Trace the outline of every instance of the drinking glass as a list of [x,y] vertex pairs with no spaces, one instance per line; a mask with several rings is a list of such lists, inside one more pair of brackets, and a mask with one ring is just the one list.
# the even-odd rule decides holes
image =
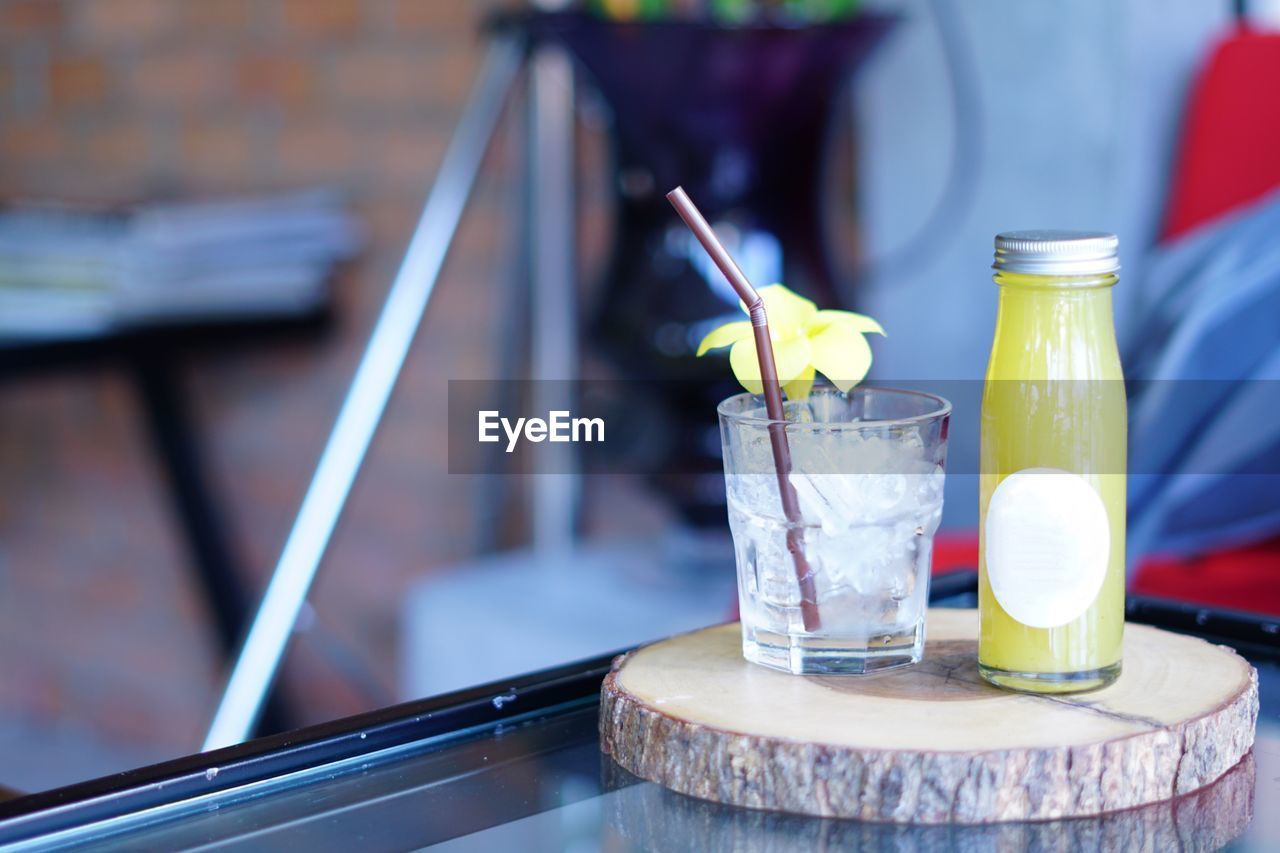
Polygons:
[[[933,537],[941,519],[950,403],[939,397],[921,392],[861,386],[847,392],[820,385],[804,400],[786,402],[786,422],[769,420],[761,397],[739,393],[718,406],[730,522],[736,557],[744,657],[752,662],[798,674],[861,674],[919,662],[923,649]],[[781,449],[791,512],[785,510],[777,464],[780,431],[787,439]]]

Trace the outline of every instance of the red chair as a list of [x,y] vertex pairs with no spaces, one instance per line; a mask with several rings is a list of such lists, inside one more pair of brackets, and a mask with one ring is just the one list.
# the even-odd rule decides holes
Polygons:
[[[1163,239],[1169,241],[1257,199],[1280,185],[1280,33],[1261,33],[1242,28],[1220,41],[1192,89],[1164,224]],[[1280,614],[1280,537],[1252,546],[1215,552],[1188,559],[1148,559],[1140,568],[1131,585],[1133,592],[1268,614]]]
[[1255,200],[1280,184],[1280,33],[1260,33],[1242,29],[1223,39],[1214,49],[1207,64],[1191,90],[1179,154],[1172,181],[1163,234],[1166,241]]

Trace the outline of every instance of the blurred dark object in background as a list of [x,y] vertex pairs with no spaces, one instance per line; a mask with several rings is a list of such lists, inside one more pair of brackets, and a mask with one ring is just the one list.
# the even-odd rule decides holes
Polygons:
[[888,29],[891,18],[869,15],[824,25],[726,27],[707,20],[652,20],[623,24],[580,13],[554,13],[521,19],[534,42],[559,42],[583,65],[612,108],[613,183],[617,216],[613,248],[597,307],[589,313],[591,341],[617,364],[627,378],[656,381],[655,387],[694,389],[698,382],[661,384],[661,380],[702,380],[703,393],[670,394],[645,406],[628,401],[633,417],[650,416],[642,431],[664,437],[667,458],[655,461],[655,468],[707,473],[664,477],[659,484],[689,522],[700,525],[723,524],[724,501],[714,405],[736,388],[719,359],[695,360],[697,341],[726,315],[737,315],[738,298],[672,213],[663,195],[677,184],[685,187],[758,287],[780,280],[827,308],[841,303],[824,238],[822,215],[826,156],[831,124],[852,71]]

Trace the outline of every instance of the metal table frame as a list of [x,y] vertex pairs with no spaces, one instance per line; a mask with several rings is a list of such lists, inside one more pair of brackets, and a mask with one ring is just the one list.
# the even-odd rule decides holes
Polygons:
[[[547,47],[534,54],[510,22],[495,29],[485,62],[448,147],[408,247],[388,293],[278,561],[230,674],[204,743],[205,751],[244,741],[255,730],[326,549],[428,305],[490,143],[502,119],[507,102],[527,62],[530,110],[526,135],[527,252],[530,272],[533,377],[571,379],[575,362],[575,346],[554,328],[574,317],[572,155],[573,123],[573,73],[566,55]],[[534,476],[534,547],[553,551],[571,542],[576,506],[576,478],[559,475]],[[564,460],[556,460],[556,472],[571,470]]]

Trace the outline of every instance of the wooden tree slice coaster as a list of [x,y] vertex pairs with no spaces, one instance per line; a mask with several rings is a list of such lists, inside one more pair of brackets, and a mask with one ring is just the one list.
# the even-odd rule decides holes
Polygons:
[[977,611],[930,610],[925,660],[915,667],[860,677],[803,677],[777,672],[744,661],[738,624],[722,625],[656,643],[619,658],[601,688],[601,748],[627,771],[682,793],[722,803],[811,815],[913,823],[986,823],[1095,815],[1157,802],[1190,793],[1218,779],[1252,748],[1258,709],[1257,678],[1254,668],[1229,648],[1144,626],[1126,625],[1123,674],[1113,686],[1088,694],[1037,696],[1007,692],[984,683],[976,671]]
[[1215,853],[1243,835],[1252,821],[1257,773],[1251,753],[1216,781],[1185,797],[1105,814],[1035,822],[1010,822],[966,825],[928,824],[909,825],[833,819],[741,808],[685,796],[655,785],[636,785],[632,776],[609,763],[617,783],[605,801],[606,822],[612,832],[632,845],[613,845],[616,850],[700,851],[704,853],[797,853],[801,851],[889,851],[919,853],[934,851],[1177,851],[1181,853]]

